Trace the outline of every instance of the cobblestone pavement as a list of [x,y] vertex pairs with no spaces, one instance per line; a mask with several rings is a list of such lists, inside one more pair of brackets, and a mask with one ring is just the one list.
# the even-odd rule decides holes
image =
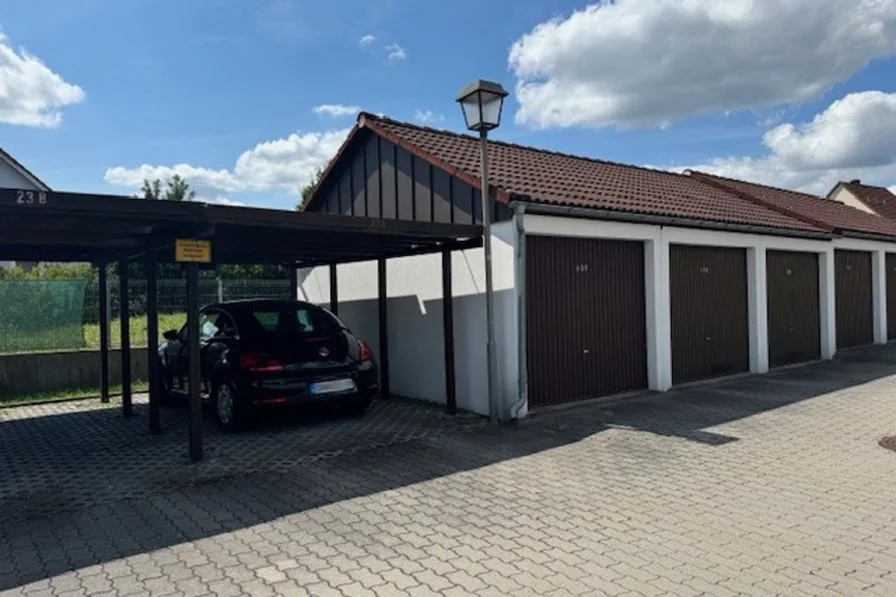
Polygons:
[[896,595],[896,509],[892,508],[896,455],[877,446],[879,437],[896,432],[896,346],[849,352],[836,362],[714,383],[603,407],[592,405],[541,413],[517,425],[494,429],[472,416],[448,417],[435,408],[402,401],[380,403],[362,419],[259,427],[237,436],[220,436],[208,427],[208,461],[195,467],[186,462],[184,412],[165,410],[166,434],[149,437],[143,404],[132,420],[86,402],[0,411],[0,595],[110,596],[383,596],[540,595],[711,596]]

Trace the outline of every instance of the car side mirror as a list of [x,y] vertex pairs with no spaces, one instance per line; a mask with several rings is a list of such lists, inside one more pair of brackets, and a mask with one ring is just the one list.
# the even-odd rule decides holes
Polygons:
[[168,330],[163,333],[163,338],[164,338],[169,341],[173,341],[177,340],[178,336],[178,332],[175,330]]

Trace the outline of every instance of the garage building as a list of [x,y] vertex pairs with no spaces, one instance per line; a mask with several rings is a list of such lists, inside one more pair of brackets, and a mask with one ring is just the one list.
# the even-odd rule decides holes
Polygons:
[[[676,384],[744,372],[762,373],[773,367],[831,357],[839,349],[888,339],[888,251],[896,252],[896,223],[834,201],[695,172],[675,174],[492,141],[490,146],[491,204],[499,387],[503,417],[514,418],[545,406],[648,389],[664,391]],[[418,126],[363,113],[305,206],[305,210],[414,221],[480,223],[479,147],[477,138]],[[407,257],[385,263],[389,321],[388,346],[391,385],[394,393],[440,402],[446,391],[434,368],[441,366],[442,291],[424,274],[448,263],[455,297],[452,311],[455,337],[458,407],[488,413],[485,356],[484,262],[480,248],[447,255]],[[377,263],[360,263],[304,270],[300,276],[300,291],[309,300],[328,303],[335,297],[340,316],[359,331],[376,324]]]

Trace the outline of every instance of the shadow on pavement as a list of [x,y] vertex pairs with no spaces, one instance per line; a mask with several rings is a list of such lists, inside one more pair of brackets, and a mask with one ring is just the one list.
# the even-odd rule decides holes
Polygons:
[[186,461],[186,412],[178,409],[164,409],[165,434],[155,437],[148,435],[146,406],[138,403],[135,417],[125,420],[113,409],[74,410],[74,405],[8,415],[0,423],[0,554],[0,591],[73,570],[253,526],[310,509],[524,457],[574,443],[612,427],[627,427],[716,446],[737,440],[705,429],[878,379],[896,373],[896,349],[886,346],[844,353],[837,361],[692,387],[603,406],[592,405],[544,412],[516,424],[494,429],[474,415],[446,416],[439,407],[405,400],[382,401],[361,418],[347,420],[281,421],[232,436],[219,435],[210,421],[206,423],[207,461],[193,466]]

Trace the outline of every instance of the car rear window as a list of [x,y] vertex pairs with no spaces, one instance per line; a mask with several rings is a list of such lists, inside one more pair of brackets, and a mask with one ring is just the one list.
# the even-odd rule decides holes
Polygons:
[[297,308],[277,309],[265,309],[253,310],[252,316],[265,332],[274,333],[281,331],[309,334],[332,334],[339,331],[339,327],[336,321],[323,310],[313,307],[301,307]]

